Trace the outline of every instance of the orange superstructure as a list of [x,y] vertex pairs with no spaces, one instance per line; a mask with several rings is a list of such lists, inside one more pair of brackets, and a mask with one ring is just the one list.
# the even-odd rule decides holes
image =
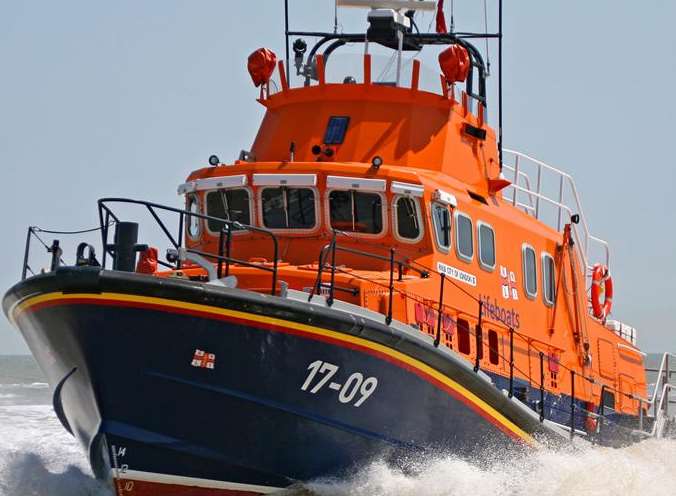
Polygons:
[[[317,85],[290,89],[286,83],[276,94],[263,93],[260,103],[268,110],[246,161],[195,170],[181,190],[209,216],[207,196],[220,188],[205,186],[220,178],[237,178],[234,188],[247,191],[251,223],[265,228],[263,191],[277,188],[306,189],[312,192],[313,226],[273,229],[280,240],[279,279],[293,289],[309,291],[314,287],[322,248],[331,243],[335,232],[338,246],[380,255],[382,260],[340,250],[336,254],[335,286],[342,288],[334,297],[386,314],[389,308],[390,250],[395,250],[396,260],[409,264],[393,280],[392,317],[436,336],[441,324],[440,343],[476,361],[475,328],[481,323],[480,367],[505,376],[509,362],[509,341],[512,328],[516,376],[539,388],[540,353],[544,354],[545,389],[556,394],[570,392],[573,370],[577,397],[598,406],[603,385],[614,398],[616,411],[637,416],[639,402],[634,398],[646,396],[642,355],[635,345],[609,329],[589,311],[587,269],[569,224],[557,231],[502,196],[511,183],[501,175],[495,133],[484,120],[482,104],[470,109],[472,99],[444,83],[439,94],[417,88],[418,63],[414,63],[411,87],[384,86],[370,82],[370,56],[365,55],[363,83],[328,84],[320,73]],[[362,191],[381,198],[382,229],[377,233],[351,231],[331,221],[331,191]],[[233,234],[232,257],[270,265],[273,253],[264,236],[241,232]],[[188,246],[216,254],[220,237],[203,222],[196,237],[187,236]],[[268,276],[260,271],[234,265],[229,271],[240,279],[240,287],[266,288]],[[342,143],[325,144],[326,126],[335,115],[349,118]],[[405,214],[417,218],[417,232],[402,234],[398,231],[411,226],[398,218]],[[441,273],[445,274],[442,319],[438,318]],[[437,224],[447,219],[449,226],[445,233]],[[323,270],[323,282],[329,281],[329,270]],[[382,159],[382,166],[373,166],[373,159]],[[439,241],[440,231],[449,241]],[[525,274],[527,264],[535,274]],[[283,80],[284,66],[278,66]]]

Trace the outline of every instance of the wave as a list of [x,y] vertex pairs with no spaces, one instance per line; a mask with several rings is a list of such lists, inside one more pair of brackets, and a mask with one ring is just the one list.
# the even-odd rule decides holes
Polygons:
[[[581,495],[600,496],[615,494],[626,496],[673,496],[676,492],[676,440],[649,440],[621,449],[595,447],[582,443],[574,449],[559,450],[543,449],[525,455],[503,454],[501,458],[471,462],[451,456],[417,462],[413,469],[401,470],[377,461],[355,472],[353,476],[343,480],[327,479],[314,481],[284,492],[289,495],[322,496],[575,496]],[[48,405],[0,407],[0,496],[112,496],[112,492],[92,476],[83,453],[75,440],[64,431]]]
[[0,496],[110,496],[114,495],[107,487],[87,474],[79,465],[68,465],[61,471],[52,471],[43,457],[36,453],[30,452],[15,452],[6,456],[7,460],[4,464],[0,478]]
[[49,384],[42,382],[33,382],[31,383],[20,383],[0,384],[0,389],[13,389],[17,388],[38,389],[45,389],[49,388]]
[[560,451],[544,449],[525,456],[519,456],[489,464],[472,463],[452,457],[442,458],[426,463],[411,475],[381,463],[375,463],[348,480],[324,480],[305,485],[297,494],[309,494],[325,496],[491,496],[578,496],[582,494],[597,496],[619,494],[625,496],[673,496],[676,492],[676,440],[649,440],[623,449],[582,446],[575,450]]

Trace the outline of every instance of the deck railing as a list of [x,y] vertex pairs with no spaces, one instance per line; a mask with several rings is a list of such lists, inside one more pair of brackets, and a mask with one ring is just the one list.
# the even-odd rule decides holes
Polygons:
[[[579,224],[573,224],[573,232],[580,256],[587,270],[591,270],[593,266],[591,252],[592,245],[602,250],[600,261],[609,267],[610,261],[610,250],[607,242],[592,235],[585,215],[575,183],[571,175],[523,153],[509,149],[503,149],[504,157],[503,170],[512,184],[506,188],[503,197],[514,206],[523,210],[536,218],[545,222],[560,232],[566,219],[579,214]],[[545,173],[557,180],[558,192],[554,198],[544,192]],[[556,220],[548,219],[543,215],[542,203],[551,205],[554,209],[556,214]],[[530,173],[523,171],[526,167],[535,172],[535,187],[532,186]],[[567,196],[572,198],[572,204],[566,201]]]

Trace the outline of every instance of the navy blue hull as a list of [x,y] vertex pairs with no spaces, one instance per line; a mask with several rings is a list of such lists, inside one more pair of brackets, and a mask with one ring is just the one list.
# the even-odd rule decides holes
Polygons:
[[[59,384],[54,404],[66,428],[72,431],[89,452],[93,468],[99,477],[135,478],[136,474],[167,474],[175,477],[273,488],[325,476],[342,475],[378,457],[398,462],[409,457],[441,452],[467,456],[524,447],[534,434],[551,435],[531,416],[525,414],[492,385],[479,377],[460,359],[431,347],[422,337],[417,339],[342,312],[240,291],[217,289],[212,297],[200,286],[179,282],[150,282],[139,275],[135,286],[89,273],[71,297],[52,292],[59,286],[77,285],[77,271],[63,272],[39,282],[43,301],[25,287],[11,290],[5,300],[5,311],[15,314],[16,322],[53,385]],[[318,383],[332,370],[336,372],[319,388]],[[201,362],[199,350],[214,356]],[[103,294],[91,291],[94,283]]]

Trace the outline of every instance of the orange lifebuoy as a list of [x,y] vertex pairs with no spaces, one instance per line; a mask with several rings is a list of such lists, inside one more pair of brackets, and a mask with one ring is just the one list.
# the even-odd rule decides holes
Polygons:
[[[612,309],[613,287],[613,282],[612,278],[609,274],[607,266],[600,264],[594,264],[592,275],[591,300],[594,317],[604,321]],[[604,296],[603,302],[601,302],[601,297],[602,293]]]

